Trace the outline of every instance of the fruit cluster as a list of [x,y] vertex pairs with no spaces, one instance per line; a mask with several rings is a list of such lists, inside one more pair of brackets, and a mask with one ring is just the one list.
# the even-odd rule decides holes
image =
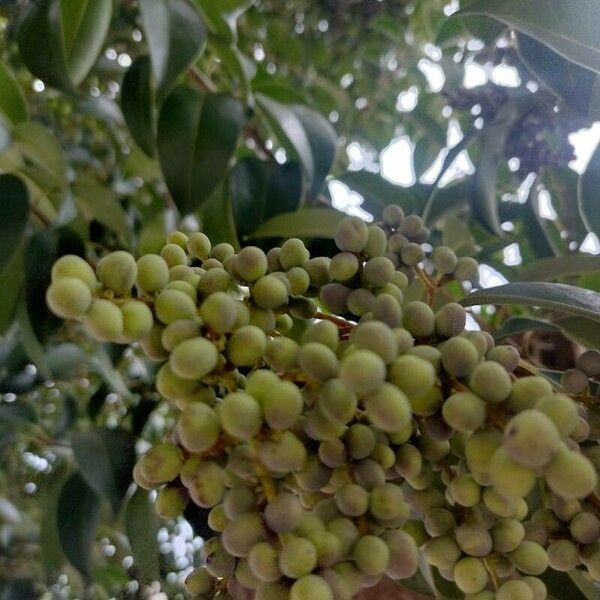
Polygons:
[[[405,216],[399,206],[387,206],[380,224],[369,225],[354,216],[342,220],[334,237],[340,252],[332,258],[311,257],[302,240],[291,239],[266,253],[254,246],[237,252],[228,244],[213,245],[203,233],[171,233],[160,255],[145,255],[137,261],[127,252],[113,252],[100,260],[95,271],[79,257],[65,256],[55,264],[46,301],[58,316],[80,320],[95,339],[137,343],[149,358],[162,362],[156,378],[157,391],[181,410],[175,430],[141,457],[133,473],[138,486],[157,490],[156,507],[163,518],[176,518],[190,502],[209,512],[207,522],[216,535],[204,545],[205,564],[190,574],[185,586],[196,598],[227,598],[231,583],[254,591],[256,600],[348,600],[383,577],[402,580],[416,574],[421,557],[472,600],[542,600],[547,594],[540,576],[548,567],[561,571],[584,567],[594,580],[600,580],[600,523],[595,493],[600,446],[588,439],[590,432],[583,395],[573,398],[541,376],[528,373],[515,347],[495,345],[489,333],[465,330],[466,312],[443,287],[451,279],[476,282],[478,269],[473,258],[459,258],[446,246],[424,252],[428,232],[418,216]],[[585,374],[598,365],[589,354],[580,361]]]

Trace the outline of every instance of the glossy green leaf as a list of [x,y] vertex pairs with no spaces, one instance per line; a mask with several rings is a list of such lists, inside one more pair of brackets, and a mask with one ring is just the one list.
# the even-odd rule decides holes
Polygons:
[[578,195],[579,208],[581,216],[588,230],[600,236],[600,146],[595,149],[585,171],[579,178]]
[[57,527],[62,550],[67,558],[86,580],[90,581],[90,572],[92,549],[94,543],[96,528],[99,520],[101,503],[100,498],[94,490],[90,488],[80,472],[76,471],[71,475],[62,488],[57,507]]
[[89,219],[94,219],[115,233],[123,240],[128,240],[131,235],[129,220],[127,214],[121,205],[117,196],[108,188],[100,184],[89,176],[82,176],[72,184],[72,189],[78,209]]
[[456,43],[461,40],[468,40],[473,38],[474,36],[488,44],[492,44],[506,29],[505,25],[487,17],[474,15],[464,15],[460,18],[454,18],[446,19],[441,27],[436,39],[436,45],[443,47],[449,46]]
[[121,504],[132,481],[132,474],[136,457],[134,436],[126,430],[121,428],[110,429],[104,428],[97,428],[73,434],[71,442],[74,454],[80,469],[81,474],[91,488],[110,502],[114,515],[118,514]]
[[57,259],[66,254],[73,254],[84,256],[84,246],[80,238],[68,228],[62,228],[43,230],[33,235],[28,242],[25,254],[25,296],[27,308],[33,330],[38,338],[42,340],[57,327],[61,325],[61,321],[50,312],[46,305],[45,297],[46,291],[51,281],[51,269],[53,264]]
[[274,100],[263,94],[257,94],[256,99],[270,125],[280,142],[286,149],[290,153],[300,161],[310,181],[314,181],[316,170],[313,152],[305,126],[293,107]]
[[247,157],[238,161],[231,172],[229,180],[229,189],[233,214],[233,218],[238,235],[242,238],[252,232],[266,220],[281,213],[294,211],[299,208],[301,202],[303,190],[301,171],[297,163],[291,162],[281,165],[277,163],[261,161],[253,157]]
[[154,77],[157,87],[159,101],[165,98],[177,81],[178,77],[191,65],[195,62],[205,47],[207,34],[203,19],[194,5],[190,0],[140,0],[139,5],[144,27],[146,33]]
[[109,27],[112,11],[112,0],[41,0],[27,4],[17,34],[20,53],[27,68],[37,77],[46,83],[64,90],[70,90],[81,83],[93,66],[102,47]]
[[158,152],[161,166],[166,183],[181,214],[187,214],[197,209],[208,197],[225,176],[245,119],[242,107],[238,100],[224,94],[202,94],[189,88],[180,86],[165,100],[160,115],[158,129]]
[[13,175],[3,173],[0,177],[0,273],[10,263],[19,247],[27,224],[29,213],[29,196],[27,188],[21,179]]
[[339,223],[347,215],[334,209],[322,208],[306,208],[296,212],[280,214],[268,220],[250,234],[249,238],[281,237],[332,238]]
[[595,600],[600,594],[600,583],[593,580],[587,572],[581,569],[574,569],[568,572],[568,575],[580,592],[583,593],[588,600]]
[[550,281],[566,277],[571,277],[590,272],[600,271],[600,256],[584,254],[572,254],[564,256],[542,259],[521,267],[519,271],[518,279],[522,281]]
[[150,500],[148,491],[138,488],[128,501],[125,511],[125,526],[134,560],[134,566],[141,580],[147,584],[160,579],[160,557],[157,537],[159,526],[159,520],[154,505]]
[[600,73],[600,42],[596,33],[600,28],[600,13],[595,0],[572,0],[566,3],[562,0],[546,0],[542,8],[535,0],[471,0],[462,4],[457,16],[464,15],[483,15],[492,17],[518,30],[522,31],[548,46],[569,60]]
[[112,0],[60,0],[60,5],[64,52],[68,72],[74,84],[79,86],[93,66],[103,46],[110,24],[112,12]]
[[478,290],[470,294],[460,301],[461,305],[468,306],[490,304],[512,304],[541,307],[564,312],[570,314],[579,315],[596,321],[600,320],[600,294],[598,293],[568,285],[555,283],[530,282],[526,283],[510,283],[500,286]]
[[311,192],[313,195],[317,194],[332,166],[335,157],[337,140],[337,136],[330,122],[318,112],[304,105],[294,105],[292,109],[302,124],[304,128],[312,154],[314,170],[311,185]]
[[544,320],[527,317],[512,317],[503,322],[500,328],[495,331],[493,335],[494,339],[498,341],[510,337],[532,331],[550,331],[557,332],[561,330],[559,326]]
[[36,2],[30,2],[25,6],[17,33],[17,38],[20,55],[26,67],[37,77],[47,84],[65,90],[71,90],[73,86],[67,68],[65,50],[61,34],[62,28],[60,20],[60,5],[58,0],[40,0]]
[[527,66],[539,79],[571,108],[580,113],[586,115],[591,112],[593,116],[598,116],[598,105],[596,97],[598,77],[596,73],[575,64],[567,60],[546,45],[528,35],[517,33],[518,50],[521,57]]
[[560,572],[549,569],[544,573],[540,577],[545,584],[549,595],[558,600],[595,600],[596,596],[588,597],[578,588],[570,577],[568,573]]
[[392,183],[385,179],[381,175],[365,171],[349,171],[338,179],[352,190],[364,197],[365,201],[363,208],[379,213],[387,204],[398,204],[403,208],[406,214],[413,212],[417,204],[414,193],[410,189]]
[[133,63],[124,76],[121,89],[121,108],[125,121],[134,140],[148,156],[154,156],[156,142],[155,138],[156,120],[154,102],[154,92],[152,87],[150,61],[149,56],[141,56]]
[[0,61],[0,111],[13,125],[28,120],[29,115],[27,104],[22,90],[14,76],[6,65]]

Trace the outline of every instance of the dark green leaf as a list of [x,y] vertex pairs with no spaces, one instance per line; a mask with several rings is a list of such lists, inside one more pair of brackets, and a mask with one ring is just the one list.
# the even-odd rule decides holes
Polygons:
[[333,238],[334,233],[338,224],[347,215],[334,209],[322,208],[307,208],[296,212],[280,214],[270,219],[264,223],[247,237],[252,238],[281,237]]
[[431,167],[442,148],[438,142],[428,137],[421,137],[416,143],[413,152],[413,165],[416,176],[419,177]]
[[29,196],[27,188],[21,179],[13,175],[3,173],[0,177],[0,273],[10,263],[19,247],[26,227],[29,213]]
[[94,64],[99,53],[102,48],[110,23],[112,11],[112,0],[60,0],[61,21],[66,64],[71,79],[75,85],[79,85],[84,79]]
[[524,32],[552,48],[561,55],[571,61],[596,71],[600,73],[600,45],[597,34],[600,27],[600,13],[595,0],[572,0],[566,4],[563,0],[546,0],[542,8],[539,3],[532,0],[525,1],[521,0],[471,0],[462,5],[457,17],[464,15],[485,15],[503,22],[516,29]]
[[229,187],[233,212],[233,217],[238,235],[243,238],[261,225],[265,220],[284,212],[291,212],[298,209],[302,196],[302,173],[297,163],[289,162],[282,165],[261,161],[253,157],[249,157],[239,160],[232,170],[229,182]]
[[565,59],[546,45],[525,34],[517,34],[518,47],[519,53],[526,65],[541,81],[545,85],[566,102],[569,107],[582,114],[587,115],[591,110],[595,111],[597,107],[594,100],[595,88],[598,78],[596,74]]
[[465,178],[460,181],[455,182],[441,188],[439,187],[434,188],[427,200],[426,206],[422,213],[422,216],[426,224],[435,224],[439,221],[443,221],[446,217],[465,207],[469,204],[469,199],[472,188],[472,182],[470,178]]
[[130,544],[135,566],[142,581],[148,583],[160,579],[160,571],[159,548],[157,539],[159,524],[158,518],[155,508],[150,500],[148,491],[138,488],[128,501],[125,511],[125,525]]
[[578,315],[595,320],[600,320],[600,294],[598,293],[568,285],[555,283],[530,282],[528,283],[511,283],[496,287],[479,290],[468,295],[459,302],[465,306],[492,304],[513,304],[533,306],[558,310],[571,314]]
[[459,256],[472,256],[475,252],[475,241],[466,222],[458,217],[452,216],[445,221],[442,237],[442,244],[452,249]]
[[25,293],[28,313],[33,330],[38,338],[42,340],[61,323],[47,308],[45,298],[46,291],[51,281],[51,269],[53,264],[57,259],[66,254],[73,254],[84,256],[85,248],[80,238],[70,230],[65,227],[38,232],[30,238],[25,255]]
[[337,138],[335,131],[329,121],[318,112],[303,105],[294,105],[292,109],[303,125],[312,153],[314,171],[311,186],[311,194],[316,195],[329,172],[333,163],[335,157]]
[[290,153],[300,161],[310,182],[315,181],[316,168],[313,153],[307,132],[302,121],[292,106],[281,103],[270,98],[263,94],[257,94],[257,101],[264,113],[267,120],[280,142],[286,149]]
[[594,600],[597,596],[590,598],[583,594],[573,582],[567,573],[555,571],[550,569],[540,576],[547,588],[548,594],[552,597],[558,600]]
[[561,330],[559,326],[549,322],[529,317],[513,317],[506,320],[499,329],[494,332],[494,339],[498,341],[510,337],[532,331],[552,331],[556,332]]
[[9,69],[4,63],[0,62],[0,112],[13,124],[28,120],[28,109],[24,95],[16,79]]
[[121,93],[121,108],[125,121],[134,140],[147,155],[154,156],[156,143],[155,138],[155,122],[154,93],[151,80],[150,61],[148,56],[141,56],[130,66],[123,79]]
[[192,89],[180,86],[165,101],[160,114],[158,130],[158,152],[163,173],[168,187],[178,208],[182,214],[187,214],[197,209],[207,198],[225,176],[245,119],[242,107],[238,100],[224,94],[202,94]]
[[465,15],[460,18],[450,18],[445,20],[436,38],[436,44],[443,47],[455,44],[459,41],[472,39],[474,36],[490,45],[506,30],[506,26],[490,18],[486,17],[471,15]]
[[583,220],[588,230],[600,236],[600,198],[599,194],[600,186],[600,145],[595,150],[589,162],[585,171],[579,178],[578,197],[580,213]]
[[135,437],[129,432],[120,428],[112,429],[98,428],[76,433],[72,437],[72,446],[81,474],[91,488],[100,495],[105,497],[111,504],[114,514],[118,514],[121,504],[132,481],[132,474],[135,461]]
[[148,43],[152,65],[152,69],[158,90],[157,94],[159,101],[165,98],[175,84],[178,78],[188,67],[194,63],[205,47],[207,32],[203,21],[195,6],[188,0],[140,0],[139,4]]
[[588,272],[600,271],[600,256],[596,256],[584,254],[573,254],[564,256],[538,260],[528,265],[524,265],[519,272],[519,280],[524,281],[550,281],[566,277],[573,277]]
[[415,196],[411,189],[399,186],[388,181],[380,175],[366,171],[350,171],[341,176],[339,180],[350,188],[358,193],[366,199],[363,208],[379,213],[383,208],[389,204],[397,204],[403,207],[404,211],[408,214],[414,211],[416,203]]
[[57,507],[57,525],[59,537],[63,551],[66,557],[88,582],[90,578],[90,564],[96,529],[100,514],[101,501],[95,491],[89,487],[79,471],[71,475],[62,488]]
[[64,46],[61,38],[60,5],[58,0],[40,0],[36,2],[30,2],[25,6],[17,34],[20,55],[26,67],[37,77],[46,83],[64,90],[71,90],[73,85],[68,72]]

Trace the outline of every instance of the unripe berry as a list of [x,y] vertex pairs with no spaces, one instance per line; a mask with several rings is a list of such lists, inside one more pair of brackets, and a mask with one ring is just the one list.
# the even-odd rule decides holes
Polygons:
[[172,352],[169,361],[169,365],[175,374],[185,379],[200,380],[214,369],[217,364],[218,357],[218,353],[213,343],[206,339],[201,337],[197,337],[185,340],[176,346]]
[[131,300],[120,307],[123,319],[123,341],[128,342],[138,341],[148,336],[152,329],[154,322],[152,312],[148,306],[141,301]]
[[357,217],[345,217],[339,224],[334,234],[334,239],[336,244],[340,250],[357,253],[362,251],[368,242],[369,237],[367,225],[363,220]]
[[230,360],[235,366],[252,366],[262,355],[266,347],[266,336],[262,329],[251,325],[247,325],[241,327],[234,331],[227,345],[227,353]]
[[242,249],[235,258],[234,266],[236,274],[243,280],[250,282],[254,281],[265,275],[268,266],[266,256],[260,248],[249,246]]
[[52,267],[51,276],[52,282],[56,282],[59,279],[67,277],[78,279],[85,283],[93,292],[98,282],[93,269],[83,258],[75,255],[64,255],[57,260]]
[[102,258],[98,263],[96,270],[100,282],[107,288],[111,290],[117,295],[124,295],[128,294],[136,281],[137,273],[137,266],[134,258],[130,253],[122,251],[117,251],[109,254]]
[[403,325],[412,335],[418,338],[429,337],[434,333],[435,323],[435,318],[433,312],[429,306],[423,302],[419,301],[411,301],[404,308],[404,312]]
[[294,267],[302,266],[304,262],[310,258],[310,254],[301,240],[296,238],[290,238],[283,243],[278,258],[283,269],[288,270]]
[[107,300],[99,299],[94,299],[88,311],[83,319],[84,325],[94,338],[100,341],[116,341],[120,339],[123,334],[123,315],[119,307]]
[[92,303],[92,295],[89,287],[85,282],[80,279],[72,277],[60,277],[53,282],[49,287],[46,293],[46,302],[50,309],[58,316],[65,318],[76,318],[80,317],[86,313]]

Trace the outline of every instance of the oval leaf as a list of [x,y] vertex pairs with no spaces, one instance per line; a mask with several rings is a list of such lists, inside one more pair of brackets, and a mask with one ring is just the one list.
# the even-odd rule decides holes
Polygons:
[[472,0],[463,4],[457,15],[483,15],[492,17],[516,29],[524,32],[548,46],[569,60],[600,73],[600,42],[596,32],[600,29],[600,15],[596,0],[572,0],[566,4],[563,0],[546,0],[542,6],[534,1],[510,0]]
[[284,237],[333,238],[337,225],[348,215],[334,209],[322,208],[307,208],[296,212],[280,214],[267,221],[249,235],[248,238]]
[[595,292],[568,285],[555,283],[531,282],[527,283],[511,283],[500,286],[479,290],[463,298],[460,303],[465,306],[489,304],[513,304],[535,306],[556,310],[589,318],[596,321],[600,321],[600,293]]
[[104,43],[110,24],[112,12],[112,0],[60,0],[60,5],[63,40],[67,70],[73,83],[78,86],[87,75],[93,66]]
[[97,524],[99,519],[101,503],[100,498],[93,489],[89,487],[81,473],[76,472],[71,475],[62,488],[57,507],[57,525],[59,538],[64,554],[73,565],[82,575],[86,581],[90,581],[90,562]]
[[600,187],[600,145],[595,150],[589,162],[585,171],[579,178],[578,193],[579,210],[586,227],[590,231],[600,236],[600,199],[598,191]]
[[197,209],[223,179],[226,173],[245,119],[243,108],[239,101],[225,94],[203,94],[181,85],[167,98],[161,110],[158,128],[158,151],[161,167],[168,187],[181,214],[187,214]]
[[0,62],[0,110],[13,125],[28,119],[28,109],[24,95],[17,81],[9,69],[4,63]]
[[139,5],[147,38],[147,43],[150,53],[152,69],[158,90],[158,99],[164,99],[174,86],[178,78],[198,57],[204,49],[207,36],[206,28],[201,16],[195,6],[188,0],[141,0]]
[[13,175],[4,174],[0,176],[0,272],[9,264],[19,247],[27,224],[29,209],[29,196],[27,188],[21,179]]
[[148,491],[138,488],[128,501],[125,511],[125,525],[134,561],[134,565],[138,572],[140,578],[145,584],[160,579],[160,558],[157,538],[159,526],[159,521],[155,508],[150,500]]
[[318,112],[303,105],[294,105],[292,109],[303,125],[311,149],[314,169],[311,185],[311,194],[316,195],[332,167],[336,152],[337,136],[330,122]]
[[549,281],[558,279],[562,277],[570,277],[579,275],[584,273],[600,271],[600,256],[589,255],[585,254],[574,254],[538,260],[524,266],[520,269],[519,276],[520,281]]
[[493,336],[496,341],[531,331],[551,331],[555,332],[560,331],[560,327],[554,324],[544,320],[527,317],[514,317],[506,320],[499,329],[494,332]]
[[257,101],[264,112],[267,120],[281,143],[287,150],[300,160],[310,182],[315,178],[315,162],[312,149],[308,137],[307,132],[302,121],[295,111],[293,107],[276,101],[263,94],[256,94]]
[[561,327],[567,336],[573,339],[589,348],[600,349],[600,322],[577,316],[569,316],[556,320],[556,325]]
[[123,78],[121,92],[121,108],[125,121],[134,140],[147,155],[154,156],[155,150],[155,126],[154,95],[151,82],[150,61],[149,56],[140,56],[130,67]]
[[75,433],[72,438],[72,448],[82,476],[94,491],[108,500],[112,506],[115,516],[119,511],[120,506],[132,481],[132,474],[135,461],[135,437],[129,432],[120,428],[112,429],[98,428],[87,431]]

